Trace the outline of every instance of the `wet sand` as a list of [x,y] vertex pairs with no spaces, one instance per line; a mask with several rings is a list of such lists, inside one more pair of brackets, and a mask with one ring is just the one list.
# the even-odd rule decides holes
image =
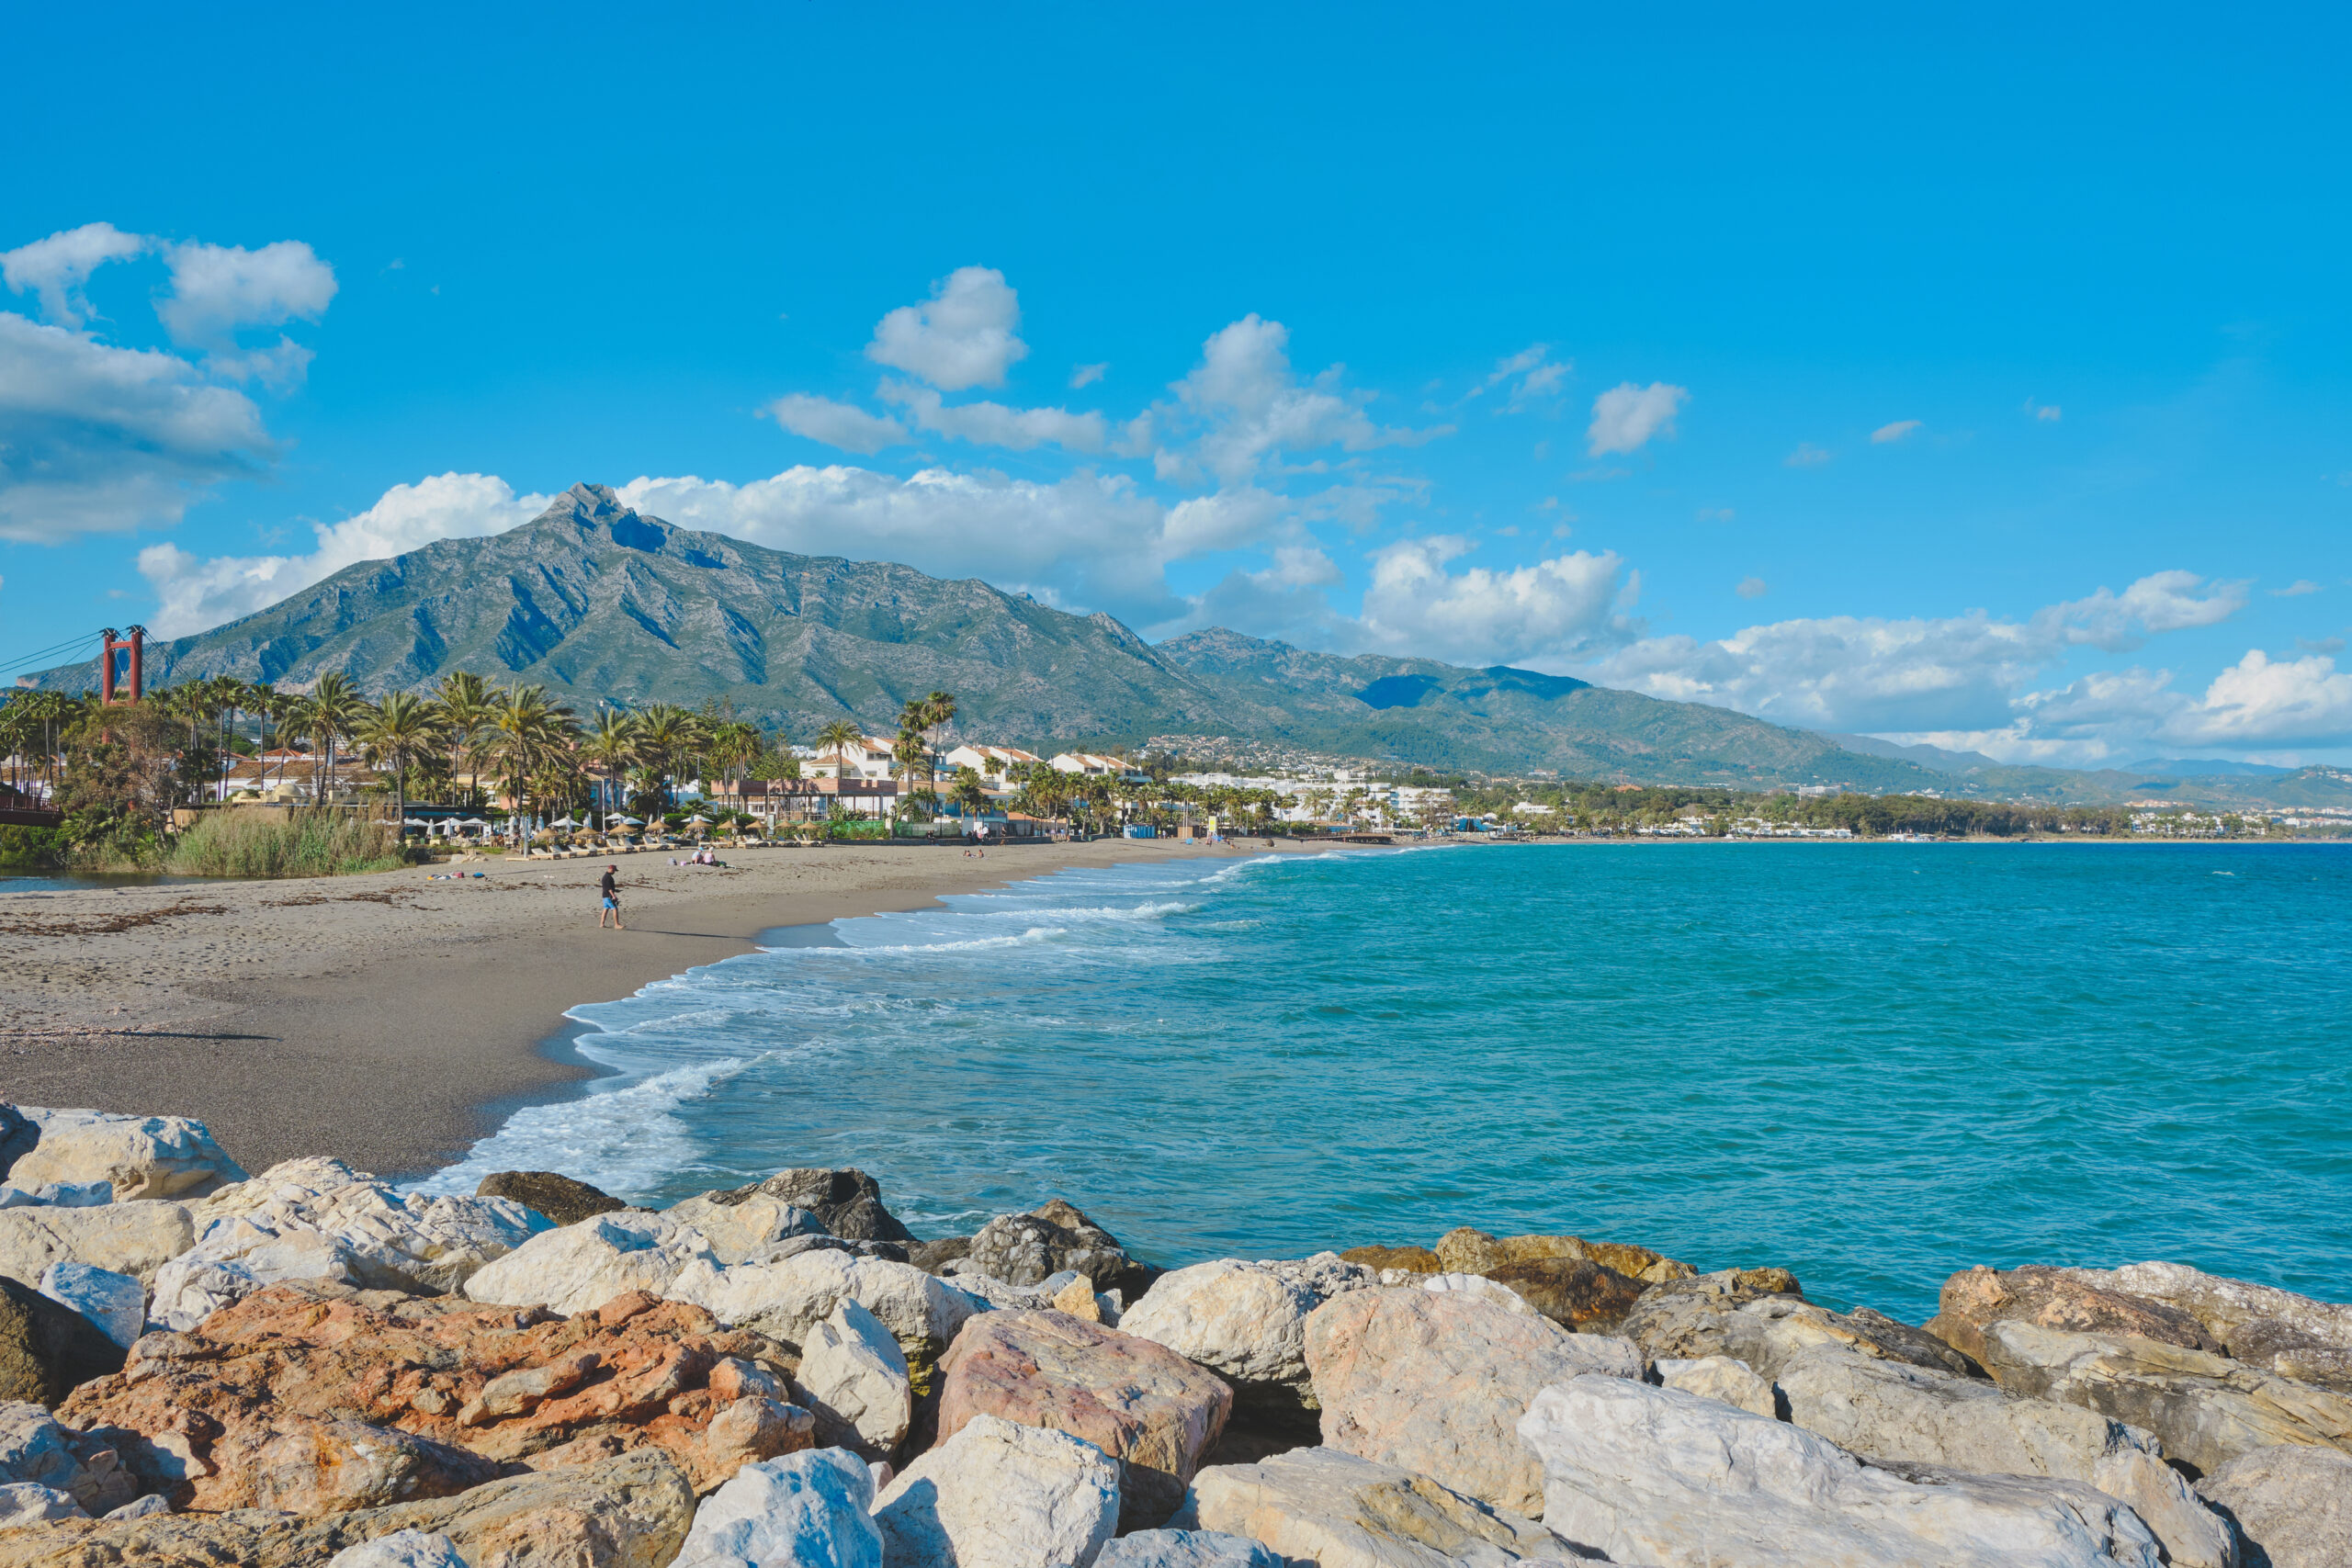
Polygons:
[[618,856],[627,931],[599,931],[595,884],[607,861],[490,862],[433,869],[487,872],[483,880],[432,882],[424,868],[360,877],[0,893],[0,1101],[198,1117],[249,1170],[302,1154],[332,1154],[386,1177],[419,1174],[458,1157],[514,1104],[589,1075],[546,1047],[566,1029],[565,1009],[628,996],[647,984],[752,948],[762,931],[898,909],[1069,867],[1192,856],[1264,854],[1261,843],[1223,849],[1163,840],[1106,840],[1090,844],[1001,848],[976,861],[956,848],[923,845],[730,851],[729,869],[669,865],[663,853]]

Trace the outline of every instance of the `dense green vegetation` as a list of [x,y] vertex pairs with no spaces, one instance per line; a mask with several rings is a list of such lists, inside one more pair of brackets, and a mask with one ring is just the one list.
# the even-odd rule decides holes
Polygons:
[[248,812],[208,812],[194,827],[174,838],[161,853],[163,868],[172,874],[260,879],[361,874],[396,869],[407,862],[395,837],[382,825],[337,815],[310,813],[268,817]]

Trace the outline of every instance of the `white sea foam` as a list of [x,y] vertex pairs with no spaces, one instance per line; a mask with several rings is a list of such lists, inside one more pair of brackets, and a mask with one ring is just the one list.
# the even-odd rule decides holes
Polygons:
[[[620,1086],[601,1091],[596,1083],[580,1099],[518,1110],[496,1133],[476,1144],[463,1159],[417,1183],[413,1190],[430,1196],[471,1193],[485,1175],[506,1170],[554,1170],[582,1176],[619,1198],[637,1198],[651,1193],[663,1180],[695,1163],[696,1152],[690,1132],[670,1113],[685,1102],[704,1097],[761,1059],[755,1055],[732,1057],[671,1069],[630,1082],[607,1079]],[[583,1040],[582,1055],[600,1055]]]

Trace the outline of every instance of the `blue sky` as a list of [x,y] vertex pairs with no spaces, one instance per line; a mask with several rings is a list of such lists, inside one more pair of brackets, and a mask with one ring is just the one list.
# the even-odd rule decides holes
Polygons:
[[1313,646],[1526,665],[1775,717],[2071,764],[2178,754],[2352,761],[2352,328],[2344,285],[2352,165],[2340,12],[2069,14],[1991,7],[1927,22],[1860,8],[1797,21],[1722,8],[1652,24],[1569,8],[975,8],[705,7],[687,23],[583,6],[485,19],[474,10],[25,13],[10,24],[17,73],[0,198],[0,660],[133,619],[173,634],[231,619],[355,559],[513,525],[575,479],[614,483],[647,511],[787,549],[894,558],[1114,614],[1155,638],[1211,623]]

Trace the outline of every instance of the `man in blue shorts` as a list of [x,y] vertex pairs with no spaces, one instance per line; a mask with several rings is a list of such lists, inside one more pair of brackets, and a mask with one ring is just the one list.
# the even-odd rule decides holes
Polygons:
[[606,917],[610,919],[614,930],[625,930],[621,918],[617,896],[616,865],[609,863],[600,881],[602,909],[599,923],[600,929],[605,929]]

